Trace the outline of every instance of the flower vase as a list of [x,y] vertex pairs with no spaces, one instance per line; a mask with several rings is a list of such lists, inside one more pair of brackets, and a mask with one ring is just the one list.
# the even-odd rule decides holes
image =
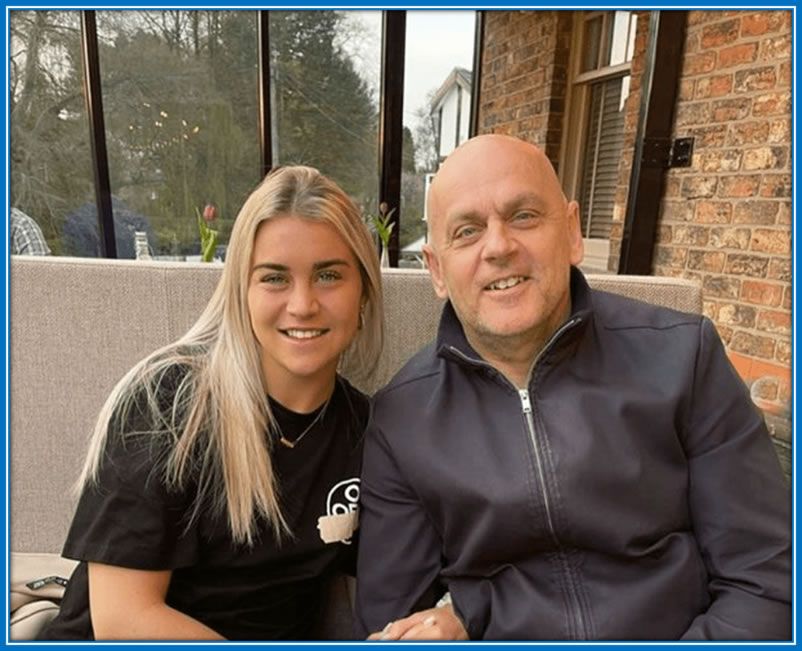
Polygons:
[[387,246],[382,246],[380,260],[380,268],[390,268],[389,254]]

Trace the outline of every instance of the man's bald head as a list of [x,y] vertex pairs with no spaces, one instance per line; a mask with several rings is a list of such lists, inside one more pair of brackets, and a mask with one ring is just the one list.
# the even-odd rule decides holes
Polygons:
[[[427,205],[429,240],[434,241],[435,225],[448,212],[450,201],[454,196],[448,191],[454,187],[469,190],[474,180],[485,178],[488,169],[506,166],[530,170],[532,179],[536,179],[539,193],[565,209],[567,202],[554,169],[546,154],[537,146],[515,137],[501,134],[485,134],[469,139],[453,151],[440,167],[429,189]],[[456,195],[463,194],[457,189]]]

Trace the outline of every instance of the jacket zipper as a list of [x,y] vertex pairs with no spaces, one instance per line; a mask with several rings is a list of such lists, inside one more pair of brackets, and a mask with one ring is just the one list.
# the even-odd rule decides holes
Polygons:
[[[551,538],[558,551],[558,555],[561,561],[567,563],[566,556],[558,537],[552,519],[549,493],[546,486],[544,470],[539,446],[536,440],[532,405],[528,389],[517,389],[503,374],[499,374],[501,380],[518,392],[528,430],[529,439],[533,447],[537,469],[538,481],[543,498],[547,524]],[[569,575],[567,586],[569,597],[574,609],[576,623],[580,633],[580,639],[588,639],[582,608],[571,577]],[[531,384],[532,376],[537,365],[544,353],[548,351],[560,335],[578,323],[581,319],[574,317],[561,326],[552,336],[536,357],[530,369],[527,386]],[[450,351],[468,363],[496,370],[492,365],[482,360],[477,360],[467,356],[453,346],[448,346]]]
[[[561,561],[567,563],[567,560],[552,520],[549,493],[547,489],[539,445],[536,439],[532,405],[528,389],[518,389],[523,411],[527,425],[529,437],[534,451],[538,480],[543,498],[545,512],[550,535],[558,551],[558,555]],[[576,617],[576,623],[581,635],[580,639],[588,639],[581,605],[573,585],[572,577],[570,577],[566,586]]]

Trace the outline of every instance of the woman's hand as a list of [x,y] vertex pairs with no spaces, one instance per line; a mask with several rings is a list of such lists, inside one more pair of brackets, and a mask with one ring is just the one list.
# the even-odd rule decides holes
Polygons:
[[462,623],[455,613],[451,604],[440,607],[421,611],[390,623],[380,632],[374,633],[368,637],[368,640],[392,641],[397,640],[469,640],[468,635]]

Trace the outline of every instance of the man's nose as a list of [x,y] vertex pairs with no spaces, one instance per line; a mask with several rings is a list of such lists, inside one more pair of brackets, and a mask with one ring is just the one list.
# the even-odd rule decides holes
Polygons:
[[483,256],[486,260],[493,261],[503,260],[508,257],[515,251],[517,244],[514,235],[504,220],[491,220],[488,224],[483,251]]
[[313,288],[305,283],[296,283],[291,291],[287,306],[287,310],[291,315],[303,318],[314,315],[317,311],[319,306],[317,298]]

